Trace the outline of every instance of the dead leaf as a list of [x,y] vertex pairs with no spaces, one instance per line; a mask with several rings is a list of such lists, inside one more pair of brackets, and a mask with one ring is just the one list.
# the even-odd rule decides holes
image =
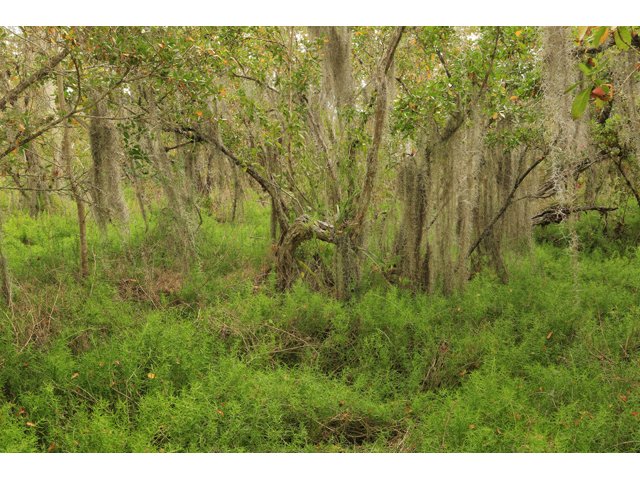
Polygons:
[[605,85],[609,87],[609,93],[607,94],[604,90],[602,86],[597,87],[591,92],[590,97],[592,98],[596,98],[604,101],[608,101],[611,100],[613,92],[613,87],[610,85]]
[[553,332],[550,332],[547,336],[546,338],[548,339],[552,336]]

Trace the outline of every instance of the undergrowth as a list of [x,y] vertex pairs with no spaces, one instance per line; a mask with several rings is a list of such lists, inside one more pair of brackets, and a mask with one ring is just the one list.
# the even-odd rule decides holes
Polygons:
[[477,275],[464,292],[447,298],[420,294],[388,284],[370,265],[364,287],[348,304],[334,299],[329,293],[300,279],[287,294],[274,293],[267,211],[257,205],[246,205],[246,223],[230,224],[205,216],[198,232],[200,261],[186,269],[168,254],[155,216],[151,214],[149,232],[134,222],[130,238],[124,241],[110,225],[110,242],[101,242],[98,231],[90,230],[91,274],[86,280],[77,277],[77,239],[71,214],[61,213],[34,220],[19,213],[5,219],[5,248],[15,285],[11,307],[3,305],[0,323],[0,452],[361,452],[640,452],[640,316],[637,310],[639,269],[633,216],[628,215],[620,236],[613,240],[611,218],[605,232],[600,218],[588,215],[577,225],[582,241],[578,292],[559,229],[553,225],[538,234],[534,256],[518,259],[504,284],[487,272]]

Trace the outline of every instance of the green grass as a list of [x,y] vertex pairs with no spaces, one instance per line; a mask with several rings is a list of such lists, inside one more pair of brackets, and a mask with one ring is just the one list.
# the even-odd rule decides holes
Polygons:
[[533,259],[519,259],[511,269],[508,284],[499,284],[488,273],[477,276],[465,291],[449,298],[421,295],[369,278],[369,286],[345,304],[299,280],[287,294],[274,294],[272,274],[261,276],[269,265],[268,213],[256,203],[246,205],[247,223],[221,223],[206,215],[198,233],[199,262],[186,271],[166,251],[156,212],[151,216],[150,233],[134,222],[130,239],[124,243],[113,229],[108,245],[100,242],[97,231],[90,227],[91,277],[83,281],[77,277],[77,244],[73,215],[59,214],[34,220],[20,213],[5,219],[5,246],[15,283],[13,310],[3,306],[0,318],[0,452],[340,452],[640,452],[640,316],[637,308],[640,271],[631,221],[625,237],[606,243],[606,234],[593,240],[597,217],[589,217],[578,225],[583,242],[577,288],[565,250],[551,237],[562,234],[554,226],[539,234]]

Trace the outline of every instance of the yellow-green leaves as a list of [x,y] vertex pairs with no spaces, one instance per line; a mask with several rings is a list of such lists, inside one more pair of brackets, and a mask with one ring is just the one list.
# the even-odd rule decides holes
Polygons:
[[584,38],[589,28],[588,26],[579,26],[578,29],[578,41],[581,42]]
[[610,34],[611,32],[610,28],[606,26],[601,26],[596,32],[595,37],[596,43],[597,45],[601,45],[606,39]]
[[627,51],[631,42],[631,33],[627,27],[619,27],[614,33],[614,37],[616,45],[619,49]]

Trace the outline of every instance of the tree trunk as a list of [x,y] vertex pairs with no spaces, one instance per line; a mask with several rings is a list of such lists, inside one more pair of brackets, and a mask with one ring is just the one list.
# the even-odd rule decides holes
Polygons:
[[35,150],[35,144],[30,144],[28,149],[24,149],[24,155],[27,168],[27,172],[28,178],[27,185],[28,204],[31,217],[36,218],[45,208],[47,200],[47,196],[44,165],[41,157]]
[[295,264],[295,253],[297,249],[302,243],[315,237],[320,240],[327,242],[332,243],[334,238],[333,233],[333,226],[327,224],[323,222],[311,220],[306,214],[297,218],[281,238],[279,243],[276,248],[275,257],[275,262],[277,278],[277,282],[276,286],[278,290],[284,291],[290,288],[295,280],[296,267]]
[[[86,220],[85,203],[82,198],[80,189],[76,182],[73,171],[73,163],[70,133],[72,127],[69,120],[63,122],[62,157],[64,169],[69,182],[73,197],[76,204],[79,231],[80,249],[80,276],[84,278],[89,277],[88,256],[88,250],[86,230]],[[62,75],[58,72],[57,76],[59,107],[61,115],[65,114],[67,107],[64,95],[64,89]]]
[[107,118],[109,114],[106,98],[96,103],[92,118],[90,123],[89,134],[91,145],[91,154],[93,163],[92,170],[93,181],[92,194],[95,205],[94,212],[97,222],[106,240],[107,234],[107,223],[112,223],[122,228],[127,235],[128,233],[129,212],[124,197],[122,182],[122,169],[121,165],[122,153],[119,149],[116,133],[111,121]]
[[271,205],[270,214],[270,236],[272,243],[275,243],[277,239],[277,217],[275,204],[273,198],[271,198],[270,205]]
[[12,285],[10,272],[7,259],[4,252],[4,234],[3,227],[4,217],[2,209],[0,209],[0,293],[5,300],[8,308],[12,309]]

